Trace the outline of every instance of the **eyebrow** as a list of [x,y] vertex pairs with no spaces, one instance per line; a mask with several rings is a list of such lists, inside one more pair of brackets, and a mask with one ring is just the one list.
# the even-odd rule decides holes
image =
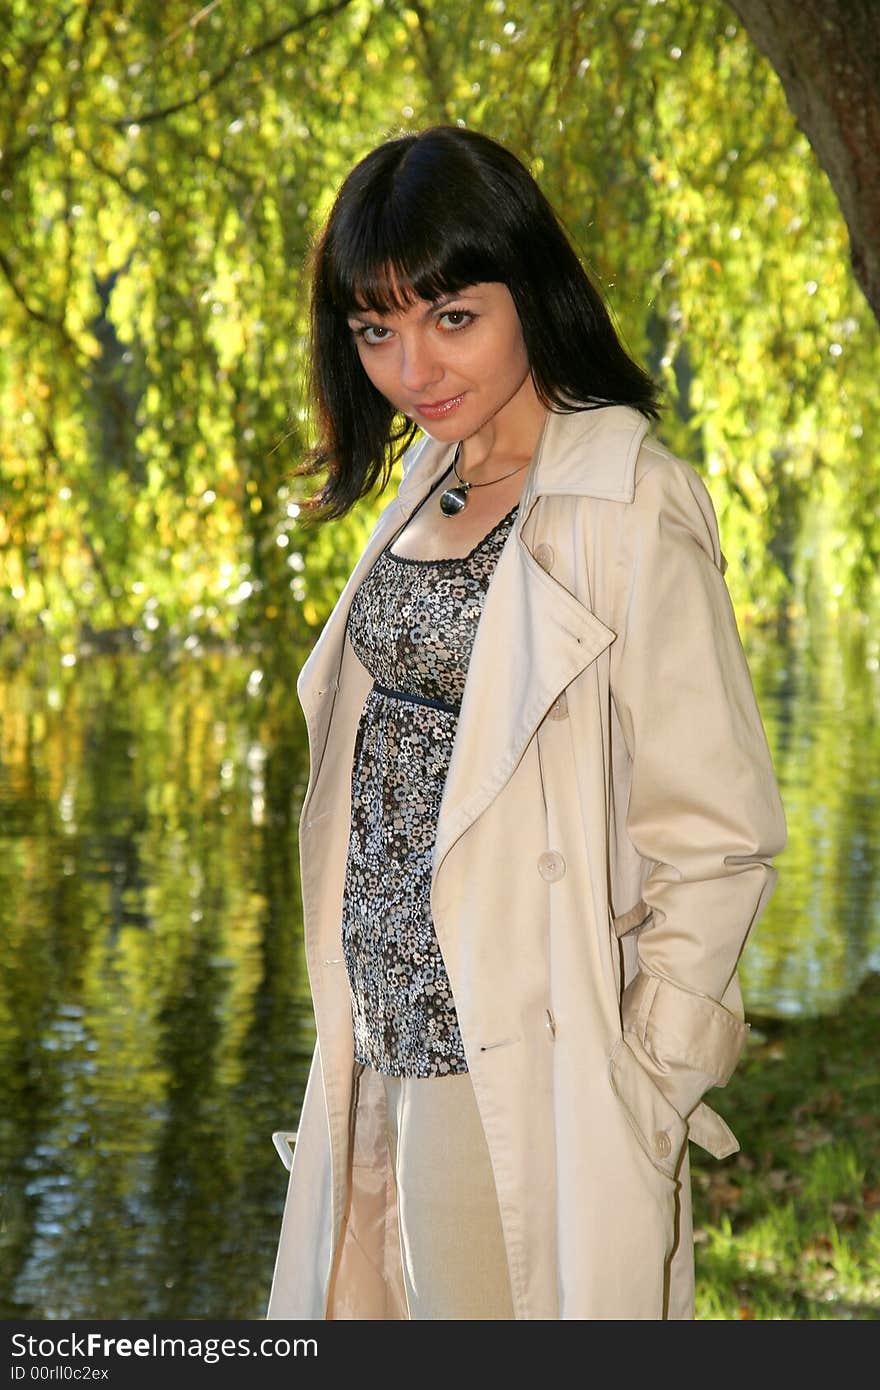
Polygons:
[[[465,298],[474,291],[463,290],[457,293],[451,293],[433,301],[421,317],[423,322],[439,309],[458,299]],[[385,313],[365,307],[363,309],[355,308],[348,311],[347,317],[365,321],[367,316],[382,318],[388,316]]]

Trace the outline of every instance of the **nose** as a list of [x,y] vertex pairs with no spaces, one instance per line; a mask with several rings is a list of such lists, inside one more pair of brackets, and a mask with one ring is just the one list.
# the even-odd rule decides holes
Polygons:
[[417,394],[439,381],[442,376],[442,366],[438,364],[429,344],[420,334],[403,342],[400,367],[401,383],[407,391]]

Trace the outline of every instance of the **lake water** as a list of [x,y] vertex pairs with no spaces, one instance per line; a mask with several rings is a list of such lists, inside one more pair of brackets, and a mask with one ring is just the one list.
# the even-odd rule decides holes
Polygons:
[[[3,1179],[0,1250],[0,1312],[9,1318],[262,1318],[265,1312],[287,1177],[270,1139],[274,1129],[294,1128],[314,1037],[301,935],[296,827],[307,776],[306,736],[293,689],[302,655],[264,671],[248,655],[196,651],[164,664],[145,654],[84,655],[70,668],[36,654],[0,674],[0,1070],[0,1157]],[[777,861],[780,883],[745,953],[741,975],[751,1016],[813,1015],[838,1011],[880,961],[880,734],[877,629],[854,616],[835,626],[822,617],[787,634],[743,633],[787,812],[790,844]]]

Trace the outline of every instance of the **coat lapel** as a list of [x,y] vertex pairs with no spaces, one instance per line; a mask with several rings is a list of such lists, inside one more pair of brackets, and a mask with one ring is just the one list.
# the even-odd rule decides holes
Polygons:
[[458,722],[438,820],[434,854],[435,873],[453,845],[504,786],[519,761],[532,734],[560,692],[611,643],[615,634],[539,565],[516,528],[506,541],[489,585],[470,658]]
[[[433,862],[435,878],[450,849],[508,782],[534,731],[560,692],[614,640],[616,634],[538,563],[524,534],[532,508],[542,494],[566,493],[632,500],[635,457],[647,424],[631,411],[612,408],[597,412],[548,415],[525,481],[516,522],[503,548],[488,589],[471,654],[453,748],[438,819]],[[609,446],[611,433],[624,432],[626,466],[621,467],[621,450]]]

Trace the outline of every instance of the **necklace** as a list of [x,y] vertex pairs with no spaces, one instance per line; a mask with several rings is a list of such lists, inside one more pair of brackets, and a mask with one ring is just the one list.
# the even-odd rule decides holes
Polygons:
[[461,452],[463,440],[457,446],[453,460],[452,467],[458,485],[445,490],[440,499],[440,508],[443,515],[449,517],[456,515],[466,507],[468,499],[469,490],[473,487],[484,487],[499,482],[526,468],[528,464],[523,465],[507,474],[499,478],[482,483],[472,483],[460,478],[457,468],[457,463]]

